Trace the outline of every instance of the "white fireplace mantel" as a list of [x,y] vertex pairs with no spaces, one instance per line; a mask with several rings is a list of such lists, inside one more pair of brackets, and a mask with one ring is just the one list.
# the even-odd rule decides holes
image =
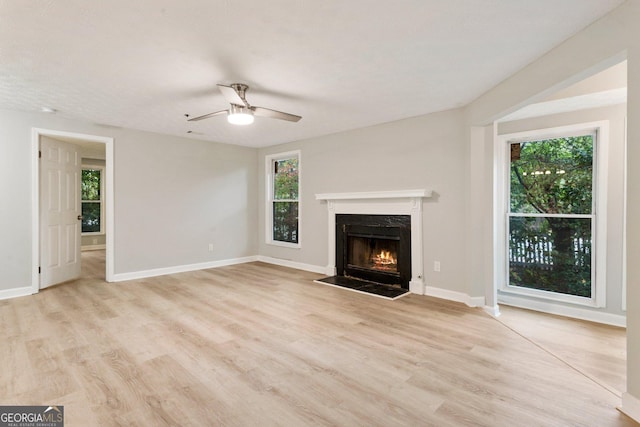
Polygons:
[[336,214],[397,215],[411,215],[411,279],[409,285],[411,293],[424,294],[425,288],[423,266],[422,199],[432,197],[432,190],[419,189],[415,190],[383,191],[375,192],[328,193],[316,194],[316,199],[327,201],[328,215],[328,262],[326,274],[332,276],[337,274],[336,267]]
[[432,190],[421,189],[419,190],[410,190],[390,191],[368,192],[335,193],[330,193],[316,194],[316,200],[351,200],[374,199],[385,199],[408,198],[426,198],[432,196]]

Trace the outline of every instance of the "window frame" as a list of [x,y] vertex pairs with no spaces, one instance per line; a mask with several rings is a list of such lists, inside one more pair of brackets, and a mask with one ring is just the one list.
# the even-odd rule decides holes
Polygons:
[[[301,197],[302,191],[302,162],[300,149],[268,155],[265,156],[265,175],[266,179],[265,200],[265,243],[269,245],[298,249],[302,247],[301,243],[302,215]],[[297,243],[286,242],[273,239],[273,210],[274,202],[296,202],[298,206],[298,214]],[[276,161],[287,160],[285,159],[297,158],[298,162],[298,195],[297,200],[274,200],[274,180],[275,176],[273,166]]]
[[[606,307],[607,210],[607,179],[609,124],[608,120],[586,123],[498,135],[496,139],[496,156],[497,202],[498,209],[495,218],[495,226],[498,243],[495,248],[497,290],[502,293],[577,305],[595,307]],[[565,214],[557,215],[516,213],[510,211],[510,147],[513,143],[575,136],[593,134],[593,184],[592,210],[591,214]],[[556,216],[572,218],[591,218],[592,231],[591,297],[584,297],[509,285],[509,218],[519,216],[536,216],[549,217]]]
[[105,234],[104,227],[105,227],[103,218],[105,217],[105,205],[104,201],[105,195],[104,193],[105,187],[104,177],[105,167],[101,165],[90,165],[82,164],[81,167],[81,175],[83,170],[98,170],[100,173],[100,200],[83,200],[82,197],[80,201],[81,205],[81,213],[82,211],[82,203],[100,203],[100,230],[92,232],[83,232],[81,223],[81,236],[96,236]]

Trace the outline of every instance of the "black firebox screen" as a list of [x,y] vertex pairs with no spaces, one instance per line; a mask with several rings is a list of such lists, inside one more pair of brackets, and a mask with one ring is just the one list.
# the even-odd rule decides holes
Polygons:
[[408,290],[411,275],[411,217],[407,215],[376,215],[336,214],[336,270],[337,276],[346,276],[386,284],[397,285]]
[[355,236],[348,236],[348,258],[347,263],[352,266],[393,273],[398,273],[398,247],[399,239],[386,239]]

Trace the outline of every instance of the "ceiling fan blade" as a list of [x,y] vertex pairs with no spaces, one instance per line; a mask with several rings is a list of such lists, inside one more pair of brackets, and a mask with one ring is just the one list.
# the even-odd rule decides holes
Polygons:
[[242,98],[236,91],[233,87],[218,84],[217,86],[227,101],[232,104],[243,106],[247,106],[246,102]]
[[190,122],[197,121],[209,118],[217,115],[226,114],[228,113],[228,110],[222,110],[220,111],[219,111],[207,114],[193,118],[187,120]]
[[251,108],[256,116],[272,118],[294,122],[297,122],[303,117],[292,114],[266,108],[260,107],[251,107]]

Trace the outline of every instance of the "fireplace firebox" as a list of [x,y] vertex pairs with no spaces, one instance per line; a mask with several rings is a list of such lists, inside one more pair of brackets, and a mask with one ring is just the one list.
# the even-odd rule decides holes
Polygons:
[[337,275],[358,278],[380,283],[396,285],[408,290],[411,277],[411,215],[378,215],[336,214],[336,265]]

